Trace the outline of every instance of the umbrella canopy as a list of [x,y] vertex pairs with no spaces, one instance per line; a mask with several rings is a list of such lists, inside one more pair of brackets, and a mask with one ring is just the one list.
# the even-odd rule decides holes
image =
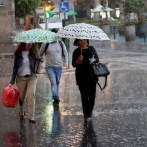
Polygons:
[[77,15],[77,12],[71,10],[68,12],[67,13],[68,16]]
[[32,43],[39,42],[37,43],[41,42],[44,42],[49,43],[57,40],[60,39],[58,36],[56,36],[54,32],[49,31],[41,29],[31,29],[33,30],[24,31],[20,33],[11,40],[14,42],[19,42]]
[[110,40],[109,38],[104,31],[99,28],[99,27],[84,23],[76,23],[78,24],[74,24],[68,25],[60,29],[59,30],[56,34],[58,36],[64,38],[70,38],[85,39],[100,40]]
[[94,13],[97,12],[101,12],[105,11],[106,12],[112,11],[114,10],[108,7],[106,7],[106,8],[101,5],[99,5],[95,8],[94,8],[92,12]]

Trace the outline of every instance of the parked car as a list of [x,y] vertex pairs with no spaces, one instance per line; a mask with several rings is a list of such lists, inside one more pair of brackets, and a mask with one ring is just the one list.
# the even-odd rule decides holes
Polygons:
[[[54,29],[58,29],[63,27],[62,22],[59,17],[58,15],[55,15],[49,19],[47,19],[48,25],[48,29],[46,30],[50,30],[56,28]],[[38,23],[38,27],[42,29],[45,29],[45,21],[44,16],[39,16]]]

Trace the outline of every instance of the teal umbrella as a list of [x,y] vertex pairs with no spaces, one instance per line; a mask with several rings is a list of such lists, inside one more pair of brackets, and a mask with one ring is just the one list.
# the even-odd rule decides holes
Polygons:
[[11,40],[14,42],[19,42],[32,43],[39,42],[37,43],[41,42],[39,43],[44,42],[49,43],[60,39],[61,38],[57,37],[55,33],[47,30],[39,29],[31,29],[33,30],[24,31],[20,33]]
[[68,16],[77,15],[77,12],[71,10],[68,12],[67,13]]

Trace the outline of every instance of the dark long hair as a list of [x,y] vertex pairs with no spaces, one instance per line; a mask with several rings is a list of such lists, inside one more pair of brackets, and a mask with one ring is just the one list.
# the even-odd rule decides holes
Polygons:
[[[74,46],[78,46],[79,48],[79,40],[82,40],[80,39],[75,39],[74,43],[73,44]],[[87,38],[87,43],[89,46],[89,40]]]
[[[25,47],[26,43],[22,42],[20,42],[17,46],[14,52],[14,55],[17,55],[21,52],[25,50]],[[35,57],[33,56],[35,56],[35,52],[36,48],[35,44],[32,44],[32,46],[30,50],[31,56]]]

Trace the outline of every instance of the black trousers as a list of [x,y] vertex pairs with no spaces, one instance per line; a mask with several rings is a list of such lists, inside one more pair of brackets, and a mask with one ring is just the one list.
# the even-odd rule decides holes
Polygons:
[[94,81],[92,81],[88,84],[79,84],[79,91],[80,89],[82,103],[83,109],[84,118],[89,117],[91,116],[94,106],[95,102],[96,92],[96,82]]

